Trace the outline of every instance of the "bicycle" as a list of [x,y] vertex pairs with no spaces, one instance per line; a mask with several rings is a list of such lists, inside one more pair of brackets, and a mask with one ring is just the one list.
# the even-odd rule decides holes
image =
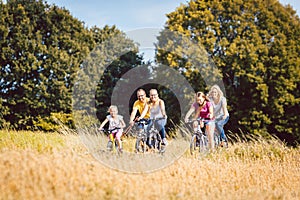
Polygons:
[[198,123],[198,125],[196,130],[194,130],[190,141],[190,151],[191,155],[194,155],[195,151],[196,152],[202,153],[207,151],[208,149],[208,139],[206,135],[207,134],[204,134],[200,126],[200,123],[204,122],[202,118],[198,118],[200,119],[190,120],[186,123],[189,124],[193,124],[196,120]]
[[121,129],[118,127],[115,128],[111,129],[101,129],[101,131],[107,135],[109,140],[107,144],[106,149],[108,152],[112,152],[115,149],[119,155],[120,154],[121,154],[123,149],[119,148],[118,141],[115,139],[116,133],[115,131]]
[[165,152],[166,148],[166,144],[164,143],[163,142],[160,134],[158,129],[155,126],[155,122],[167,118],[154,118],[149,120],[153,121],[152,122],[151,129],[150,127],[149,134],[149,141],[150,149],[154,150],[154,152],[156,148],[158,151],[158,153],[163,154]]
[[141,120],[135,122],[136,125],[142,127],[136,131],[136,135],[135,150],[136,153],[140,152],[145,153],[147,150],[147,143],[146,145],[147,139],[147,132],[146,128],[149,122],[145,119],[141,119]]

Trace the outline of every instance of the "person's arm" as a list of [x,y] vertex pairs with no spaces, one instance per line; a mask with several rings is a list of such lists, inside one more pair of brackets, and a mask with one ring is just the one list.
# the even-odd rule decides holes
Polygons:
[[108,121],[107,117],[101,124],[99,128],[99,130],[102,130],[105,125]]
[[165,109],[165,105],[164,101],[160,99],[160,103],[159,101],[160,105],[161,112],[164,118],[168,118],[167,117]]
[[225,97],[222,102],[222,109],[224,114],[223,119],[227,119],[226,118],[228,114],[227,105],[227,101]]
[[120,119],[120,128],[125,128],[126,126],[126,124],[122,116]]
[[149,106],[147,102],[146,105],[145,105],[140,117],[137,119],[139,120],[144,118],[147,113],[147,112],[149,108]]
[[214,112],[213,107],[210,103],[209,110],[209,118],[212,119],[214,118]]
[[134,124],[134,120],[138,109],[136,108],[138,107],[133,107],[133,109],[130,116],[129,124],[132,126]]
[[192,105],[191,107],[187,113],[185,117],[185,122],[188,122],[189,118],[191,115],[191,114],[195,112],[195,109]]

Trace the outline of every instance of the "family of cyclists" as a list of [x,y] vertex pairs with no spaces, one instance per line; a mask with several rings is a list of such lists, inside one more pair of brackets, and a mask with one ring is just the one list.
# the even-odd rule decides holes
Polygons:
[[[184,120],[187,123],[192,115],[193,129],[196,130],[200,127],[205,129],[208,140],[208,145],[210,149],[214,149],[214,139],[213,139],[215,130],[217,130],[220,136],[220,146],[225,146],[228,141],[224,129],[224,125],[229,121],[229,113],[227,107],[227,101],[222,91],[218,85],[213,85],[207,95],[202,92],[198,92],[195,94],[195,98],[190,108],[186,114]],[[165,127],[167,119],[164,100],[160,98],[156,89],[150,89],[148,98],[144,89],[137,89],[137,100],[134,102],[130,116],[129,123],[131,127],[138,121],[142,120],[146,121],[148,125],[146,131],[147,133],[154,122],[155,127],[159,130],[160,137],[162,138],[162,144],[166,146],[168,144]],[[109,114],[101,124],[99,129],[102,130],[106,123],[109,122],[109,129],[119,128],[114,131],[120,153],[122,151],[122,145],[121,138],[123,131],[123,129],[126,125],[121,115],[118,115],[118,111],[117,106],[113,105],[109,107]],[[145,128],[141,125],[137,125],[138,130]],[[151,148],[151,143],[147,139],[147,145]],[[139,113],[138,117],[135,116]],[[200,118],[202,120],[196,120]],[[153,120],[158,119],[160,120]]]

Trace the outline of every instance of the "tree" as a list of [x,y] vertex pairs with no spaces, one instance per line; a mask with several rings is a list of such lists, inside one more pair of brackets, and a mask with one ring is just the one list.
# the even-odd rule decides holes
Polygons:
[[1,74],[0,89],[1,97],[5,100],[4,105],[9,108],[9,112],[4,115],[4,119],[10,122],[12,126],[18,129],[31,129],[39,116],[49,116],[53,112],[59,112],[70,113],[72,108],[71,105],[72,100],[71,95],[75,75],[84,56],[91,49],[93,44],[90,36],[88,30],[84,27],[84,23],[71,16],[70,12],[54,5],[51,6],[40,0],[8,0],[6,4],[1,3],[1,12],[0,51]]
[[[128,120],[130,103],[130,96],[135,95],[134,91],[136,88],[132,82],[135,81],[133,76],[125,77],[124,75],[130,70],[141,65],[142,65],[142,57],[137,54],[137,51],[129,51],[113,61],[105,70],[101,78],[98,83],[96,95],[96,99],[97,117],[102,121],[104,120],[106,115],[107,115],[108,107],[113,104],[118,106],[119,113],[128,119],[124,120]],[[135,74],[135,76],[139,77],[139,74]]]
[[[298,114],[300,95],[299,85],[300,75],[300,29],[299,18],[290,6],[284,7],[276,0],[263,1],[259,0],[247,0],[219,1],[215,0],[205,1],[196,0],[190,2],[186,5],[182,5],[175,11],[167,15],[166,30],[179,33],[184,37],[204,48],[207,52],[207,56],[211,57],[215,65],[222,75],[222,79],[226,89],[231,117],[227,127],[233,131],[243,130],[248,133],[264,134],[269,133],[276,135],[291,142],[296,139],[300,141],[299,123],[300,119]],[[195,64],[187,61],[194,56],[193,52],[182,50],[185,45],[175,45],[175,40],[166,40],[165,38],[158,43],[157,59],[161,62],[179,69],[187,78],[195,88],[200,86],[195,85],[199,76],[199,72],[193,75]],[[173,49],[168,52],[159,49]]]
[[[94,48],[85,59],[78,74],[73,94],[74,104],[73,109],[84,114],[92,120],[87,124],[83,124],[81,119],[79,117],[76,123],[78,127],[92,125],[96,119],[103,121],[108,113],[107,114],[108,107],[112,104],[118,105],[119,114],[127,115],[130,98],[135,89],[132,85],[133,77],[127,78],[123,75],[132,69],[142,64],[142,57],[137,54],[138,48],[133,41],[126,37],[126,35],[114,26],[110,27],[106,25],[102,30],[97,27],[92,27],[90,31],[96,44]],[[138,77],[138,74],[133,75]]]

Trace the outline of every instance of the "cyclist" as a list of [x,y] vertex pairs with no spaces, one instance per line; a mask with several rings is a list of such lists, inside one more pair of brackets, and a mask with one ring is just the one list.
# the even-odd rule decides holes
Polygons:
[[118,114],[118,110],[117,106],[113,105],[111,105],[108,110],[108,111],[110,114],[106,116],[106,118],[101,124],[99,129],[102,130],[106,123],[109,122],[109,130],[112,130],[116,128],[120,128],[113,131],[113,135],[114,135],[117,141],[118,147],[120,152],[122,152],[122,146],[121,137],[123,133],[123,129],[126,125],[123,119],[123,116],[119,115]]
[[[149,109],[150,113],[150,122],[148,126],[148,132],[153,122],[151,119],[154,119],[163,118],[165,119],[160,119],[155,121],[154,124],[157,129],[158,129],[162,139],[162,143],[166,146],[168,143],[166,137],[166,133],[165,129],[166,121],[167,117],[165,109],[165,104],[163,100],[159,98],[158,93],[159,92],[155,89],[152,89],[149,91],[150,95],[150,99],[149,103],[147,103],[141,115],[138,119],[142,119],[147,113]],[[147,144],[150,146],[151,146],[151,144]]]
[[223,146],[228,142],[225,133],[224,129],[224,125],[228,122],[229,118],[229,113],[227,107],[227,101],[223,94],[223,93],[218,85],[213,85],[210,90],[208,94],[208,96],[210,99],[212,103],[214,110],[214,115],[216,119],[215,122],[216,128],[220,134],[221,144],[219,145]]
[[[137,97],[138,99],[134,102],[129,122],[130,126],[133,126],[135,122],[134,121],[138,112],[140,116],[146,105],[150,100],[150,98],[146,96],[146,94],[145,90],[141,89],[138,89],[137,92]],[[147,122],[146,123],[147,125],[149,122],[150,115],[149,108],[143,119]],[[146,128],[143,124],[139,124],[139,122],[137,127],[139,132]],[[140,119],[142,119],[141,117]],[[145,131],[147,131],[146,129]],[[147,144],[148,146],[148,143]]]
[[[138,99],[134,102],[129,122],[132,127],[134,124],[134,120],[136,116],[138,111],[139,111],[140,116],[146,105],[150,100],[147,96],[146,98],[146,92],[142,89],[138,89],[137,93],[137,97]],[[144,117],[144,119],[149,119],[150,117],[150,113],[148,109]],[[141,128],[143,127],[138,127]]]
[[[212,150],[214,147],[214,141],[213,137],[215,125],[214,120],[213,107],[207,96],[202,92],[197,92],[195,96],[195,100],[191,106],[185,117],[185,122],[187,123],[189,119],[190,115],[194,113],[194,119],[200,118],[204,119],[204,124],[202,121],[199,127],[203,127],[205,124],[205,129],[206,129],[205,133],[207,134],[209,146]],[[196,120],[193,124],[193,126],[194,130],[198,128],[198,123]]]

